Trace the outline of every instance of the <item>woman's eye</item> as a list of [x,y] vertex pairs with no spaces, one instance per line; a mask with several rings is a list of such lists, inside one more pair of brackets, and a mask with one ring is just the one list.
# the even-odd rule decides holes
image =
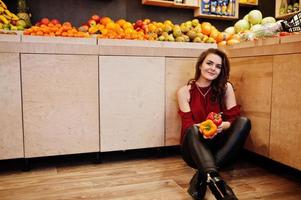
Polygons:
[[217,70],[218,69],[221,69],[223,67],[220,65],[216,65]]

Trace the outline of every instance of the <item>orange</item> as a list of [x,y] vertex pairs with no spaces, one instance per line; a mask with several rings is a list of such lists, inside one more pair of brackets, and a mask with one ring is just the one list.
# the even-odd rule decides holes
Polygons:
[[102,17],[100,21],[103,25],[106,25],[110,22],[112,22],[111,18],[107,17]]
[[106,28],[110,30],[114,30],[115,28],[115,23],[114,22],[110,22],[106,24]]
[[230,39],[227,41],[227,45],[232,45],[240,43],[240,41],[236,39]]
[[240,36],[238,34],[234,34],[230,36],[229,39],[230,41],[230,39],[234,39],[240,41]]
[[225,32],[220,32],[217,37],[216,40],[218,42],[225,41],[229,39],[229,34]]
[[71,27],[72,26],[71,22],[66,21],[66,22],[63,23],[63,26],[70,26]]
[[227,41],[224,40],[219,42],[218,43],[219,46],[223,46],[227,44]]
[[43,36],[45,34],[40,30],[36,32],[36,35],[41,36]]
[[211,28],[212,28],[210,23],[208,22],[203,22],[201,25],[202,33],[209,36],[211,33]]
[[123,19],[119,19],[116,23],[120,25],[121,27],[127,22]]
[[210,37],[215,39],[215,41],[218,36],[220,32],[217,30],[212,30],[210,34]]
[[61,36],[66,37],[67,36],[67,32],[63,32],[62,31]]
[[129,22],[127,22],[123,24],[122,28],[124,29],[128,29],[129,28],[133,29],[133,25]]

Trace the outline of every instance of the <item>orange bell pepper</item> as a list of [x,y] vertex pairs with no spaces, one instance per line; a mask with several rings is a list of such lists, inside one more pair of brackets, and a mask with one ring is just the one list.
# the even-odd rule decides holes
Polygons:
[[212,120],[208,119],[208,120],[202,122],[199,127],[200,131],[206,138],[210,138],[216,134],[217,132],[217,127]]

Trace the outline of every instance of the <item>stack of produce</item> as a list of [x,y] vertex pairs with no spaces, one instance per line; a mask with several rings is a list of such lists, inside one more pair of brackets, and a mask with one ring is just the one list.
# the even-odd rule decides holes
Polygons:
[[247,15],[243,17],[243,19],[238,20],[233,27],[228,27],[225,31],[231,34],[235,34],[238,35],[238,39],[234,42],[239,43],[241,39],[242,41],[249,40],[255,40],[261,38],[279,36],[287,35],[290,33],[278,32],[280,31],[279,26],[279,22],[276,22],[275,18],[270,16],[266,17],[263,18],[262,13],[258,10],[251,10]]
[[22,19],[21,19],[16,15],[8,10],[8,9],[4,2],[0,0],[0,31],[1,29],[6,30],[24,30],[27,26],[26,22]]
[[87,32],[91,34],[97,34],[98,39],[99,38],[120,39],[136,39],[143,40],[147,39],[147,35],[145,30],[141,26],[146,27],[148,22],[147,20],[146,20],[142,22],[141,20],[141,25],[135,24],[133,24],[123,19],[120,19],[115,22],[109,17],[105,16],[106,17],[100,17],[97,15],[93,15],[85,24],[79,27],[79,31]]
[[42,18],[36,25],[31,27],[32,28],[27,29],[22,33],[25,35],[44,36],[54,36],[73,37],[89,37],[89,33],[86,33],[78,30],[69,22],[65,22],[61,24],[57,19],[54,19],[50,20],[47,18]]

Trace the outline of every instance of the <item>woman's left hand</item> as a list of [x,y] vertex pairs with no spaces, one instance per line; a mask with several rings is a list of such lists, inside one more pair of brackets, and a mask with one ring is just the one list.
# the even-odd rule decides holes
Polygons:
[[230,126],[231,125],[230,122],[226,121],[223,121],[220,126],[217,127],[217,133],[219,133],[223,131],[224,130],[228,129]]

